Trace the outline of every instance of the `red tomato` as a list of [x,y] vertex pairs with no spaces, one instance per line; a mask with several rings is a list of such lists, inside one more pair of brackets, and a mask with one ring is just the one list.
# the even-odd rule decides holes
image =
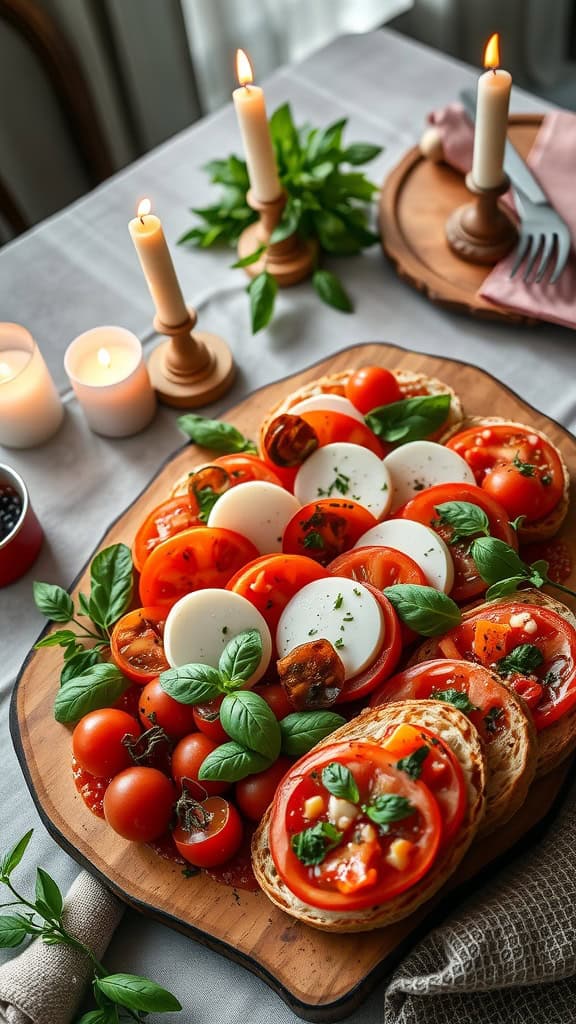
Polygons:
[[[296,896],[312,906],[333,911],[353,911],[379,905],[411,888],[425,875],[432,865],[440,844],[442,824],[438,803],[426,786],[395,767],[394,758],[378,745],[357,741],[345,741],[313,750],[294,765],[280,785],[273,803],[269,833],[270,849],[278,874]],[[372,803],[375,794],[392,793],[407,800],[412,812],[406,818],[391,823],[387,832],[380,832],[362,810],[342,833],[342,841],[332,850],[327,849],[324,859],[319,864],[307,866],[296,855],[293,846],[294,837],[326,820],[329,795],[322,782],[322,769],[335,761],[351,771],[359,790],[359,806]],[[387,859],[392,841],[403,838],[412,844],[406,866],[401,870],[391,865]],[[305,801],[316,794],[325,801],[325,810],[312,822],[304,816]],[[354,837],[360,824],[365,835],[360,843]]]
[[243,832],[241,819],[235,807],[220,796],[211,796],[197,805],[195,820],[199,823],[187,831],[181,824],[174,829],[172,835],[177,848],[182,857],[197,867],[207,868],[222,864],[230,859],[238,850],[242,842]]
[[428,580],[420,566],[406,554],[393,548],[382,546],[366,546],[346,552],[335,559],[327,566],[328,571],[334,575],[356,580],[362,583],[369,583],[379,590],[397,584],[407,584],[428,585]]
[[395,611],[389,600],[379,590],[368,584],[364,584],[372,593],[380,605],[384,620],[384,643],[375,660],[358,674],[345,682],[343,689],[336,700],[337,704],[363,699],[394,671],[402,651],[402,637],[400,623]]
[[112,779],[105,793],[103,804],[105,818],[114,831],[130,841],[149,842],[160,837],[168,828],[172,814],[175,796],[174,787],[166,775],[154,768],[134,766],[123,771]]
[[281,757],[265,771],[248,776],[235,784],[235,800],[242,814],[249,819],[256,822],[260,821],[272,800],[281,781],[293,762],[288,757]]
[[455,581],[450,596],[458,602],[466,602],[483,593],[488,587],[478,573],[473,559],[469,552],[471,537],[466,537],[454,544],[450,543],[455,531],[449,526],[441,523],[436,508],[443,503],[459,501],[476,505],[486,513],[489,523],[490,535],[505,542],[516,550],[518,546],[516,533],[509,523],[509,513],[482,488],[472,484],[462,483],[446,483],[431,487],[421,492],[395,513],[396,517],[413,520],[433,528],[448,545],[454,563]]
[[226,585],[226,589],[234,591],[247,599],[258,609],[265,619],[274,638],[280,616],[289,601],[301,588],[309,583],[326,577],[328,573],[318,565],[316,561],[304,555],[288,554],[268,554],[254,560],[238,571]]
[[219,709],[223,699],[223,695],[205,704],[195,705],[193,709],[194,722],[198,730],[199,730],[212,740],[219,744],[226,742],[230,738],[224,730],[221,724],[219,713]]
[[125,712],[114,708],[105,708],[90,712],[81,719],[75,727],[72,736],[73,754],[81,767],[95,776],[107,778],[113,776],[133,764],[130,754],[121,741],[127,734],[137,738],[141,733],[140,725],[132,716]]
[[320,447],[337,442],[345,442],[359,445],[368,449],[380,457],[384,457],[389,450],[389,446],[384,445],[368,426],[353,418],[341,413],[329,411],[312,410],[299,414],[313,429],[318,439]]
[[162,689],[159,679],[155,678],[143,688],[140,698],[138,708],[140,720],[146,729],[156,725],[163,729],[171,739],[177,740],[191,732],[194,728],[193,707],[179,702],[174,699]]
[[477,482],[504,507],[511,518],[524,513],[528,522],[545,517],[560,501],[564,488],[564,480],[561,462],[552,445],[539,435],[526,428],[500,424],[470,428],[455,435],[446,444],[463,457],[473,470]]
[[113,630],[110,644],[113,661],[126,677],[137,683],[145,684],[170,667],[165,656],[163,643],[164,627],[167,613],[166,609],[154,607],[143,607],[129,612],[118,621]]
[[279,476],[262,459],[255,455],[244,453],[240,454],[228,454],[215,458],[211,464],[223,468],[231,477],[231,486],[244,482],[261,481],[269,482],[278,485],[282,485]]
[[365,366],[350,375],[345,387],[345,395],[361,413],[366,414],[375,408],[401,400],[403,395],[396,378],[391,371],[379,366]]
[[283,551],[288,554],[306,555],[322,565],[326,566],[342,553],[353,547],[357,540],[369,529],[377,524],[377,520],[370,512],[357,502],[346,499],[325,498],[305,505],[296,512],[286,527],[283,538]]
[[281,720],[289,714],[293,713],[295,709],[290,702],[284,688],[280,683],[275,684],[261,684],[253,688],[253,692],[258,693],[267,703],[278,720]]
[[211,752],[217,748],[220,744],[203,733],[197,732],[184,736],[179,742],[172,753],[172,777],[181,786],[184,779],[188,779],[203,787],[208,795],[218,795],[227,791],[230,787],[230,783],[213,781],[199,781],[198,774],[202,763]]
[[209,498],[207,509],[209,511],[217,497],[232,487],[245,482],[264,481],[283,486],[279,476],[260,459],[252,455],[230,455],[219,456],[211,463],[198,467],[188,475],[188,498],[191,508],[206,522],[206,509],[201,499]]
[[149,555],[159,544],[182,531],[201,524],[201,520],[191,506],[187,495],[170,498],[163,502],[150,512],[137,531],[132,547],[132,555],[135,568],[140,572]]
[[179,598],[192,591],[207,588],[222,588],[241,567],[258,556],[258,551],[252,543],[240,534],[225,529],[200,526],[183,532],[159,545],[148,558],[144,566],[140,581],[140,596],[143,605],[163,606],[167,611]]

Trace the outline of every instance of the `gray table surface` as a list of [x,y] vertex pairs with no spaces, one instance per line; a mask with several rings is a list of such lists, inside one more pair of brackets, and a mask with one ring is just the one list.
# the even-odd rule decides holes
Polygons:
[[[92,435],[68,390],[62,362],[66,346],[77,333],[99,324],[120,324],[136,332],[148,347],[152,344],[150,300],[126,229],[138,198],[149,194],[171,244],[192,221],[188,207],[205,205],[213,197],[201,164],[241,147],[233,110],[230,105],[171,140],[68,209],[0,251],[0,319],[17,321],[31,329],[67,402],[66,422],[54,440],[35,450],[20,452],[0,449],[0,458],[23,474],[47,537],[39,562],[22,580],[0,592],[0,718],[2,848],[34,826],[36,832],[22,873],[26,885],[33,886],[33,866],[40,862],[66,889],[78,869],[48,835],[39,820],[12,749],[7,723],[10,694],[17,671],[43,625],[30,596],[33,578],[69,584],[86,561],[105,528],[145,486],[163,460],[182,442],[174,412],[164,408],[141,436],[116,442]],[[197,306],[202,328],[226,336],[235,354],[240,373],[233,392],[208,412],[219,414],[254,388],[295,371],[350,344],[370,340],[388,340],[429,353],[463,358],[491,371],[529,401],[570,428],[576,427],[574,333],[549,325],[527,328],[484,323],[444,312],[402,283],[377,249],[336,265],[356,303],[356,313],[346,317],[321,305],[307,284],[280,294],[274,324],[254,338],[250,334],[244,275],[231,269],[228,253],[173,250],[186,299]],[[322,124],[347,115],[350,139],[382,143],[386,150],[370,168],[373,179],[380,182],[419,136],[428,110],[446,103],[475,81],[478,72],[386,30],[374,34],[342,38],[298,66],[279,70],[266,85],[269,111],[289,99],[297,120]],[[108,961],[112,968],[156,977],[179,996],[185,1013],[162,1016],[166,1024],[220,1021],[283,1024],[297,1019],[273,992],[242,968],[169,929],[128,912],[111,945]],[[380,985],[353,1021],[384,1021],[384,988]],[[543,110],[547,104],[515,89],[511,105],[514,111]]]

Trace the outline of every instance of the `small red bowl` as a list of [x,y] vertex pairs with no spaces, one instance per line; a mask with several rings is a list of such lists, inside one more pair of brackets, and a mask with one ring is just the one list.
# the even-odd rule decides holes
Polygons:
[[22,502],[22,511],[16,524],[9,534],[0,543],[0,587],[5,586],[21,577],[30,567],[38,556],[43,540],[43,531],[32,508],[24,481],[12,468],[4,464],[0,464],[0,488],[4,485],[10,485],[18,494]]

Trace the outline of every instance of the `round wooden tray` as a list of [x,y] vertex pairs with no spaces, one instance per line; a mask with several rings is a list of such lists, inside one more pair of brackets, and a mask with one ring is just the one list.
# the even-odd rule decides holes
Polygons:
[[[444,163],[437,164],[422,156],[418,147],[413,147],[384,182],[379,203],[379,229],[383,248],[396,267],[398,274],[434,302],[450,308],[480,317],[514,323],[535,324],[535,320],[479,297],[478,290],[491,268],[467,263],[455,256],[448,246],[445,235],[445,221],[455,208],[470,199],[463,176]],[[509,118],[509,137],[524,158],[528,155],[544,116],[534,114],[518,115]]]

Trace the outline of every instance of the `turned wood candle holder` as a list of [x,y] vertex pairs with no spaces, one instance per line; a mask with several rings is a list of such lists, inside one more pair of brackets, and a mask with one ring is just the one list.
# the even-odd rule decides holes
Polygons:
[[152,352],[148,361],[148,369],[151,381],[160,401],[177,408],[192,408],[208,404],[218,399],[229,389],[234,379],[235,369],[232,354],[226,342],[215,334],[194,331],[197,315],[193,307],[189,307],[189,319],[182,324],[174,327],[166,325],[155,315],[153,325],[158,334],[167,336],[167,340],[158,345]]
[[501,185],[490,188],[482,188],[476,185],[470,172],[466,177],[466,187],[476,197],[473,201],[456,208],[446,222],[445,230],[448,243],[454,253],[467,262],[489,265],[495,264],[511,250],[517,239],[517,230],[512,220],[498,204],[498,198],[509,189],[510,182],[506,174]]
[[312,274],[315,263],[317,251],[317,243],[312,240],[304,240],[294,233],[281,241],[269,244],[270,237],[280,221],[287,199],[287,194],[283,191],[276,200],[265,202],[258,201],[250,190],[247,195],[247,204],[259,214],[259,220],[249,226],[240,236],[237,249],[239,258],[243,259],[250,255],[263,245],[267,247],[261,258],[244,268],[249,277],[255,277],[264,270],[268,271],[276,280],[280,287],[292,286]]

